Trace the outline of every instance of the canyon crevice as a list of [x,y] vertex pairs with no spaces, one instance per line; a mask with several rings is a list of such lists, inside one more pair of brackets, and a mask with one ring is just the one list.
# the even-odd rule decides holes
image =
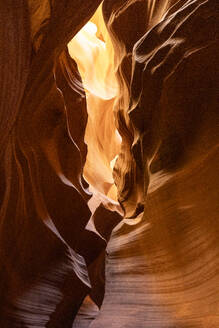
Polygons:
[[218,113],[219,77],[218,65],[219,51],[219,2],[215,0],[13,0],[3,0],[0,5],[0,159],[0,328],[11,328],[217,328],[219,324],[218,270],[219,238],[219,178],[218,165],[219,117]]

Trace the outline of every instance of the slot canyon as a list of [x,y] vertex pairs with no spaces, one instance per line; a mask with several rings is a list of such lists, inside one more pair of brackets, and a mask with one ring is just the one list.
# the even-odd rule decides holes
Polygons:
[[219,0],[0,0],[0,249],[0,328],[219,328],[219,278],[218,274],[219,242],[219,98]]

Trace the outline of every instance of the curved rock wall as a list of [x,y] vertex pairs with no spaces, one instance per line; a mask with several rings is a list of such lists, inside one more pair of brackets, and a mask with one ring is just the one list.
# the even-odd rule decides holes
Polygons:
[[[17,1],[5,0],[0,6],[0,38],[3,44],[0,56],[1,107],[0,112],[0,175],[1,179],[0,194],[0,326],[4,328],[23,327],[104,327],[215,328],[219,326],[218,307],[218,196],[218,122],[218,38],[219,6],[217,0],[136,0],[102,1],[102,12],[114,51],[113,61],[119,92],[106,112],[110,119],[103,118],[104,125],[110,121],[109,131],[119,131],[122,141],[112,174],[118,191],[118,203],[107,196],[109,185],[97,180],[102,176],[91,174],[90,181],[101,187],[97,193],[89,186],[83,174],[89,150],[95,137],[85,137],[89,120],[89,102],[81,70],[69,54],[67,45],[77,33],[93,16],[101,1],[55,1]],[[111,160],[114,149],[103,146],[103,155]],[[112,116],[114,111],[116,126],[112,127]],[[94,157],[102,156],[99,148]],[[99,126],[95,123],[94,134]]]

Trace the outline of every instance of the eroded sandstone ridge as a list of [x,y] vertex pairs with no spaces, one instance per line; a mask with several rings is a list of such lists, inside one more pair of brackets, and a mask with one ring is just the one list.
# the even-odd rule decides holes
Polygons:
[[215,328],[219,327],[218,266],[218,219],[219,207],[218,148],[219,126],[218,103],[218,74],[219,4],[217,0],[20,0],[5,0],[0,3],[0,96],[0,178],[0,327],[5,328],[70,328],[123,328]]

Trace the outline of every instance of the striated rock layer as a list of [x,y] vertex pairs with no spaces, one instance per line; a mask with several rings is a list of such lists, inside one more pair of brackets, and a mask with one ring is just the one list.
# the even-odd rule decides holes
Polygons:
[[[214,1],[179,1],[168,9],[160,21],[153,22],[153,26],[134,46],[132,57],[132,74],[130,86],[130,101],[128,109],[129,117],[134,130],[134,135],[131,147],[132,159],[143,175],[141,182],[144,186],[144,211],[142,222],[133,227],[124,224],[115,230],[108,247],[109,254],[106,264],[106,291],[103,305],[99,315],[89,327],[96,328],[105,327],[217,327],[219,323],[218,277],[217,273],[218,261],[218,129],[218,23],[219,5]],[[120,179],[119,174],[125,174],[123,170],[125,160],[131,172],[132,164],[122,155],[118,164],[116,181]],[[131,198],[137,194],[129,182],[124,190],[129,189],[129,195],[126,199],[127,207],[131,205]],[[128,37],[117,31],[118,39]],[[123,19],[122,13],[115,16],[115,20]],[[120,69],[124,76],[126,67]]]
[[218,192],[218,137],[219,132],[218,99],[218,73],[219,5],[216,0],[120,0],[60,1],[6,0],[0,4],[0,37],[2,44],[0,55],[0,178],[0,326],[4,328],[42,327],[61,328],[75,327],[200,328],[215,328],[219,326],[218,271],[218,215],[219,211]]

